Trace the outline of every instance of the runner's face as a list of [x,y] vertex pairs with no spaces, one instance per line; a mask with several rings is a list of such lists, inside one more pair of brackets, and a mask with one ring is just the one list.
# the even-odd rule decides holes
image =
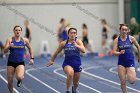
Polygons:
[[71,29],[68,35],[70,40],[71,39],[75,39],[75,38],[77,34],[77,33],[73,28],[72,31]]
[[122,26],[121,29],[120,34],[123,35],[127,35],[128,31],[128,27],[126,26]]
[[22,31],[20,27],[16,27],[14,30],[14,35],[18,37],[20,36]]

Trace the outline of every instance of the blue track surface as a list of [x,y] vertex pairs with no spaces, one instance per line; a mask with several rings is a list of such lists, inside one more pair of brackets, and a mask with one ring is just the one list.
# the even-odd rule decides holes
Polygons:
[[[64,58],[57,57],[57,58],[54,65],[50,67],[46,67],[47,61],[48,61],[47,58],[36,57],[35,60],[35,64],[32,66],[28,65],[28,60],[26,61],[25,72],[25,77],[22,85],[20,88],[16,87],[16,80],[14,77],[14,83],[15,93],[65,93],[65,89],[66,85],[65,86],[66,78],[66,77],[61,66],[62,63]],[[81,76],[80,83],[78,89],[78,93],[121,93],[120,85],[118,76],[116,71],[117,63],[117,57],[112,56],[110,57],[99,58],[95,58],[91,56],[87,57],[82,57],[83,69]],[[6,82],[7,82],[6,77],[6,67],[7,61],[6,57],[5,59],[0,59],[0,93],[9,93],[8,90]],[[131,84],[127,83],[127,88],[130,93],[136,93],[140,92],[140,76],[139,67],[138,69],[139,64],[136,62],[137,79],[136,83],[133,85],[129,85]]]

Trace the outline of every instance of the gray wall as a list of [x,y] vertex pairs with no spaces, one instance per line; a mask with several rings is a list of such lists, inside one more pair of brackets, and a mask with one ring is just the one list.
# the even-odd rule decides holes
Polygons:
[[[93,50],[99,52],[101,51],[101,31],[100,18],[104,18],[108,20],[109,24],[113,26],[118,27],[118,5],[117,0],[103,0],[105,1],[99,0],[94,0],[94,2],[91,0],[84,2],[84,0],[82,0],[82,4],[81,2],[69,2],[61,3],[63,2],[43,3],[35,3],[31,2],[31,3],[26,2],[14,3],[9,1],[5,6],[5,2],[0,5],[0,21],[1,19],[0,28],[0,39],[3,43],[9,37],[13,34],[12,30],[15,25],[21,25],[23,28],[23,37],[25,33],[23,23],[26,18],[30,19],[30,23],[33,31],[32,41],[32,45],[34,50],[35,55],[38,55],[40,50],[39,50],[41,46],[40,45],[42,40],[47,40],[49,43],[49,45],[51,53],[55,50],[58,45],[57,39],[54,33],[56,33],[56,29],[58,25],[60,18],[64,18],[70,21],[72,26],[72,27],[76,27],[78,30],[78,36],[81,36],[82,32],[81,29],[81,25],[82,23],[86,23],[88,25],[89,29],[89,38],[94,41],[93,42]],[[116,31],[113,27],[110,33],[109,34],[110,38],[115,31]],[[60,1],[64,1],[66,0],[62,0]],[[34,0],[29,0],[32,1]]]

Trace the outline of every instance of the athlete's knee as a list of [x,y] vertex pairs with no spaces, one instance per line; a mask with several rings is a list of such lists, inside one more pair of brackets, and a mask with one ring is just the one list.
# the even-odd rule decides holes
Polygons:
[[12,76],[8,76],[7,78],[8,80],[8,84],[9,84],[13,83],[13,77]]
[[73,78],[73,74],[71,73],[72,74],[68,74],[67,77],[72,78]]
[[24,78],[23,74],[22,76],[17,75],[19,76],[15,77],[18,79],[16,80],[23,80]]
[[130,80],[129,78],[129,83],[132,84],[134,84],[136,80],[135,78],[131,78]]
[[74,86],[78,86],[79,85],[79,81],[77,82],[73,82]]
[[121,80],[121,85],[126,85],[126,80],[124,79],[125,80]]
[[71,71],[67,73],[67,77],[72,78],[73,78],[74,73],[75,72]]

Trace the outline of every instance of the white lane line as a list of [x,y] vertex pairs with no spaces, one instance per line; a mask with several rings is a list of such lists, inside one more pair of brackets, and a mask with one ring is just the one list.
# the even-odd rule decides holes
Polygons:
[[[8,83],[6,79],[0,74],[0,78],[7,84]],[[19,91],[14,88],[14,91],[17,93],[19,93]],[[1,69],[0,72],[6,71],[6,69]]]
[[40,80],[28,72],[31,71],[39,69],[42,69],[46,67],[42,67],[40,68],[35,69],[33,68],[29,69],[25,71],[26,74],[30,76],[30,77],[34,79],[43,85],[49,88],[55,92],[57,93],[61,93],[60,92],[56,90],[52,87]]
[[[119,88],[111,85],[104,82],[105,83],[101,82],[99,82],[105,84],[106,85],[116,89],[121,90],[119,86]],[[93,69],[94,68],[95,70],[95,66],[91,66],[93,67],[88,67],[88,69]],[[100,67],[102,67],[101,65]]]
[[6,71],[6,69],[1,69],[0,72]]
[[117,69],[116,65],[115,67],[112,67],[108,70],[111,72],[115,74],[119,74],[115,71],[113,70]]
[[[92,76],[96,78],[98,78],[107,82],[109,82],[120,86],[120,84],[116,82],[110,80],[102,77],[100,76],[98,76],[94,74],[90,73],[84,70],[89,70],[95,68],[93,67],[88,67],[84,69],[83,70],[82,72],[88,75]],[[140,92],[139,90],[126,86],[127,88],[137,92]]]
[[[80,81],[79,84],[83,86],[92,90],[95,92],[99,93],[103,93],[102,92],[95,89],[82,83]],[[57,72],[57,71],[62,70],[62,68],[58,68],[53,71],[53,72],[58,75],[64,78],[66,78],[66,76]]]
[[[119,73],[113,70],[117,69],[117,67],[113,67],[109,69],[109,71],[115,74],[117,74]],[[140,80],[140,78],[138,78],[136,77],[137,80]],[[137,72],[139,69],[138,67]]]
[[[23,83],[22,86],[30,93],[34,93],[32,91],[27,88]],[[0,72],[6,71],[6,69],[1,69]],[[1,76],[3,77],[2,74]],[[7,79],[6,82],[7,84]],[[1,78],[1,77],[0,76],[0,78]],[[17,91],[17,90],[16,89],[16,91]]]

